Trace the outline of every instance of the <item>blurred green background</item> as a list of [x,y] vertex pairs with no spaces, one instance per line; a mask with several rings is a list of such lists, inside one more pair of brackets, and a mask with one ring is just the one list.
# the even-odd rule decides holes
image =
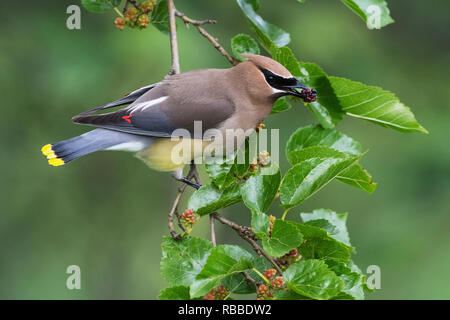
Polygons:
[[[81,30],[67,30],[66,25],[66,9],[69,4],[80,4],[75,1],[2,1],[0,13],[0,78],[2,98],[0,172],[1,176],[0,253],[0,299],[154,299],[165,284],[159,272],[161,238],[167,234],[167,215],[176,192],[177,183],[168,174],[150,171],[143,163],[126,153],[95,153],[63,167],[51,168],[40,153],[40,146],[86,132],[88,128],[71,124],[70,117],[87,109],[115,99],[138,87],[159,81],[169,70],[170,55],[168,38],[155,29],[118,31],[113,24],[114,12],[98,15],[82,10]],[[364,270],[370,265],[380,265],[382,274],[381,288],[368,299],[450,299],[450,212],[448,203],[450,192],[449,104],[450,100],[449,1],[418,1],[402,0],[388,1],[395,23],[378,31],[369,31],[361,20],[339,1],[311,0],[302,5],[293,0],[274,1],[262,0],[260,13],[268,20],[291,33],[291,47],[300,60],[318,63],[329,74],[380,86],[397,94],[403,103],[411,107],[417,118],[430,134],[404,134],[357,119],[345,119],[338,128],[358,140],[370,151],[362,161],[378,183],[378,188],[372,196],[336,181],[289,213],[296,220],[299,212],[309,212],[316,208],[330,208],[340,212],[348,212],[350,236],[358,251],[353,260]],[[238,33],[251,33],[247,24],[235,1],[174,1],[179,9],[195,19],[212,18],[220,21],[217,25],[205,27],[228,48],[231,37]],[[193,28],[187,29],[179,22],[179,41],[182,71],[211,67],[227,68],[229,63]],[[297,127],[315,122],[310,112],[300,102],[290,111],[266,119],[267,128],[279,128],[283,145]],[[73,264],[81,266],[82,289],[69,291],[66,287],[66,267]],[[249,212],[240,204],[223,210],[223,215],[242,224],[249,224]],[[217,235],[219,243],[240,243],[234,232],[217,225]],[[208,237],[208,220],[202,219],[193,234]],[[270,213],[280,216],[282,211],[274,204]],[[288,167],[282,154],[281,166],[285,171]]]

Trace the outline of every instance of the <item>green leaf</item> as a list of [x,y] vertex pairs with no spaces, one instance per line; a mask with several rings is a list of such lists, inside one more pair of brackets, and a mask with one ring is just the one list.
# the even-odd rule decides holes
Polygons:
[[185,286],[172,286],[174,287],[169,287],[164,289],[160,292],[158,296],[158,300],[190,300],[189,289],[189,287]]
[[270,221],[268,216],[264,213],[259,212],[255,211],[252,211],[252,213],[251,226],[254,233],[258,238],[263,238],[269,233],[270,229]]
[[296,77],[302,76],[302,74],[300,64],[297,60],[293,53],[291,49],[287,47],[282,47],[280,48],[273,48],[271,52],[272,58],[284,66],[293,76],[298,76]]
[[370,86],[343,78],[335,77],[329,77],[331,84],[343,110],[350,116],[369,121],[382,126],[387,127],[404,132],[418,132],[427,133],[429,132],[418,123],[410,109],[400,102],[398,98],[393,93],[374,86]]
[[274,257],[280,257],[299,246],[303,239],[301,232],[298,228],[298,224],[294,222],[277,219],[275,220],[271,235],[271,237],[266,236],[262,242],[264,250],[270,255]]
[[159,0],[159,1],[152,12],[151,19],[151,24],[157,28],[158,30],[167,35],[170,35],[169,19],[167,6],[165,1],[163,0]]
[[231,45],[232,51],[234,55],[238,60],[243,61],[246,59],[241,56],[243,54],[260,54],[260,52],[259,47],[257,43],[253,38],[248,35],[244,34],[239,34],[237,35],[231,39]]
[[256,174],[250,177],[241,188],[242,199],[244,203],[252,212],[263,213],[267,212],[277,193],[281,180],[281,172],[277,164],[271,163],[270,167],[265,167]]
[[323,229],[329,233],[327,234],[331,234],[335,232],[337,228],[328,221],[324,219],[319,219],[315,220],[310,220],[304,223],[307,225],[309,225],[317,227]]
[[232,157],[224,157],[221,159],[214,159],[214,163],[205,163],[205,169],[215,186],[219,189],[230,186],[235,180],[233,176],[234,156]]
[[[238,294],[246,294],[255,293],[256,289],[252,283],[249,283],[242,273],[236,273],[226,277],[222,280],[221,284],[231,292]],[[257,270],[262,273],[269,268],[266,264],[266,261],[264,257],[253,257],[252,263]],[[254,279],[261,279],[254,271],[250,270],[246,272]]]
[[[372,182],[372,178],[366,170],[361,167],[357,162],[344,170],[336,176],[337,180],[358,188],[371,194],[376,188],[376,183]],[[298,150],[294,150],[288,153],[288,159],[292,164],[296,164],[300,162],[315,158],[321,159],[332,158],[346,158],[345,154],[333,149],[322,146],[314,146]]]
[[[345,153],[354,155],[361,154],[362,149],[360,143],[334,129],[325,129],[320,126],[308,126],[297,129],[291,136],[286,146],[286,153],[288,160],[292,165],[308,159],[313,158],[340,157],[339,152],[334,152],[330,149],[322,146],[326,146]],[[369,173],[358,164],[354,164],[339,174],[336,178],[340,181],[361,189],[371,194],[376,188],[376,183],[372,182],[372,178]]]
[[358,188],[367,192],[368,193],[372,193],[376,190],[377,183],[373,182],[371,176],[362,166],[358,164],[354,164],[344,171],[337,176],[336,179],[342,182]]
[[[340,294],[334,297],[333,299],[345,299],[362,300],[364,299],[363,280],[360,274],[354,272],[348,267],[344,263],[334,260],[326,261],[326,262],[330,270],[332,270],[343,282],[345,287]],[[341,294],[344,293],[344,295]]]
[[304,260],[296,263],[292,265],[285,271],[283,275],[287,285],[290,289],[301,295],[315,299],[319,299],[323,300],[332,298],[340,292],[344,288],[344,284],[340,278],[332,271],[327,266],[323,261],[317,260]]
[[292,290],[287,289],[285,290],[277,290],[273,292],[273,300],[311,300],[311,298],[304,296],[301,295]]
[[195,280],[190,287],[190,295],[193,297],[198,297],[206,294],[220,283],[223,278],[232,274],[248,270],[253,268],[253,262],[252,264],[253,257],[249,252],[236,245],[221,245],[212,249],[206,263],[201,271],[197,276]]
[[288,170],[281,184],[280,191],[280,198],[283,208],[291,208],[299,204],[321,189],[324,186],[343,171],[352,165],[358,160],[359,156],[347,156],[345,157],[336,157],[323,159],[315,158],[300,162]]
[[336,240],[330,236],[326,230],[307,224],[300,224],[298,227],[303,235],[305,241],[298,248],[299,253],[306,259],[326,259],[340,261],[347,263],[350,258],[350,254],[353,248],[348,246],[343,243]]
[[378,29],[394,22],[394,20],[390,16],[390,12],[387,5],[386,1],[382,0],[340,0],[365,21],[369,29]]
[[237,151],[235,159],[234,172],[238,178],[242,178],[247,172],[253,159],[257,156],[257,146],[256,139],[253,142],[253,138],[256,138],[256,134],[252,134],[251,136],[246,139],[244,144]]
[[194,280],[196,276],[202,269],[213,246],[211,242],[204,239],[193,237],[185,237],[178,241],[170,237],[164,237],[162,247],[163,257],[161,261],[161,272],[166,282],[172,285],[178,285],[189,286]]
[[95,13],[103,13],[113,8],[111,1],[105,0],[81,0],[81,3],[84,8],[89,11]]
[[271,112],[271,114],[274,114],[286,111],[292,108],[292,105],[288,102],[287,102],[285,97],[281,97],[283,98],[280,98],[275,102]]
[[254,0],[237,0],[238,4],[248,19],[257,36],[258,39],[263,47],[270,52],[270,48],[274,45],[280,47],[287,45],[290,41],[290,35],[285,31],[274,25],[267,22],[259,15],[255,12],[258,10],[259,6],[258,2]]
[[351,246],[346,224],[348,213],[337,213],[329,209],[317,209],[310,213],[301,213],[300,216],[304,222],[315,221],[313,220],[323,219],[335,226],[335,230],[331,236],[333,238],[349,246]]
[[239,185],[234,185],[230,187],[220,190],[212,184],[208,184],[203,186],[199,189],[193,193],[188,202],[188,208],[193,210],[196,213],[200,215],[205,215],[216,211],[222,208],[229,206],[238,202],[241,200],[240,189]]
[[334,129],[325,129],[317,124],[316,126],[310,125],[297,129],[291,136],[286,145],[286,154],[290,164],[295,163],[290,160],[289,152],[295,150],[302,149],[313,146],[326,146],[335,150],[354,155],[361,154],[362,150],[361,144],[355,140]]
[[300,63],[301,75],[296,78],[308,87],[317,90],[317,100],[306,104],[319,122],[324,128],[332,128],[342,120],[344,114],[337,98],[336,97],[327,75],[320,67],[313,63]]
[[332,158],[345,158],[348,156],[343,153],[325,146],[310,146],[312,147],[307,147],[303,149],[295,150],[288,153],[288,161],[294,165],[303,161],[315,158],[321,159]]

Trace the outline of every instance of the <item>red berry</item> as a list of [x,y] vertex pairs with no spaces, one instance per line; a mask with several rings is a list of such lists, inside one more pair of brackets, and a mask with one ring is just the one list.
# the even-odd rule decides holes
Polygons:
[[116,18],[114,22],[117,29],[118,28],[120,29],[123,30],[125,23],[123,19],[124,18],[117,17],[119,18]]
[[271,280],[270,279],[275,276],[276,272],[276,270],[274,269],[269,269],[265,271],[264,270],[264,275],[267,279]]
[[278,289],[282,288],[282,287],[284,284],[284,280],[282,276],[280,276],[276,277],[272,282],[271,285],[274,289]]

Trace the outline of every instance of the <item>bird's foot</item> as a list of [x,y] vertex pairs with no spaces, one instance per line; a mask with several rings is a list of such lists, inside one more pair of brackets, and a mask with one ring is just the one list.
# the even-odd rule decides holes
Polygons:
[[196,183],[189,179],[185,177],[180,177],[182,178],[176,179],[196,189],[198,189],[202,186],[200,184]]

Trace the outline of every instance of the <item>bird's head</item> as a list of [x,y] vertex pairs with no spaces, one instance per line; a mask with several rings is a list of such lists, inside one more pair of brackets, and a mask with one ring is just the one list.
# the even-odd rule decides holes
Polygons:
[[301,98],[306,102],[311,102],[315,101],[317,97],[317,93],[315,89],[309,88],[296,79],[283,65],[272,59],[264,56],[251,54],[243,54],[242,56],[247,59],[248,62],[252,64],[253,70],[252,72],[258,75],[251,80],[259,87],[265,87],[265,92],[276,98],[283,96],[290,95]]

